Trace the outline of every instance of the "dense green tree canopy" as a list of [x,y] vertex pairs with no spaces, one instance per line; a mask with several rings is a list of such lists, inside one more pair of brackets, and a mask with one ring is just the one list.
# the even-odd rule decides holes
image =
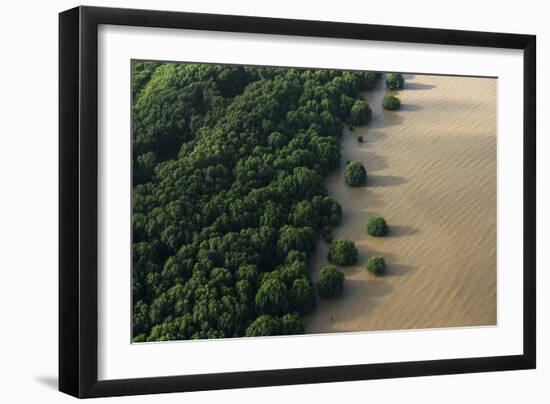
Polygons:
[[382,104],[383,108],[387,110],[396,110],[400,108],[401,104],[400,100],[396,96],[390,95],[385,95],[383,99]]
[[305,331],[303,319],[298,315],[294,313],[289,313],[281,317],[279,324],[279,333],[282,335],[291,335],[304,334]]
[[256,307],[260,312],[275,315],[281,315],[287,312],[289,306],[288,299],[288,292],[285,283],[281,280],[279,276],[265,276],[259,288],[255,298]]
[[375,236],[379,236],[379,237],[387,235],[389,230],[386,220],[381,216],[370,216],[367,221],[367,230],[368,234]]
[[329,298],[333,297],[342,293],[345,276],[340,270],[333,266],[327,266],[321,269],[317,286],[318,292],[320,297],[325,298]]
[[345,181],[349,186],[356,187],[362,185],[366,182],[367,178],[367,172],[363,164],[359,161],[350,161],[346,166],[344,170],[344,177]]
[[363,86],[364,90],[371,90],[375,88],[378,81],[382,76],[382,74],[380,73],[372,72],[368,72],[364,74],[364,82]]
[[306,314],[310,312],[315,308],[316,304],[316,300],[314,290],[310,281],[306,277],[302,276],[296,278],[293,282],[292,286],[290,290],[291,307],[297,312],[302,314]]
[[342,266],[348,266],[356,263],[358,252],[353,241],[340,239],[342,240],[333,240],[330,245],[329,250],[327,257],[329,261],[335,264]]
[[370,118],[370,107],[357,98],[360,92],[374,87],[377,75],[371,73],[300,69],[144,62],[134,61],[132,65],[133,126],[133,335],[136,342],[196,338],[215,338],[304,332],[300,317],[315,308],[315,295],[308,269],[308,262],[321,230],[326,234],[342,220],[341,206],[328,196],[323,178],[340,163],[340,138],[343,126],[351,124],[352,117]]
[[372,112],[369,106],[365,101],[361,100],[356,100],[353,104],[350,111],[350,123],[355,126],[365,125],[371,121]]
[[279,331],[279,323],[276,319],[269,315],[261,315],[255,320],[247,327],[245,335],[248,337],[259,336],[264,336],[277,335]]
[[333,239],[332,234],[332,228],[329,226],[323,226],[321,230],[321,236],[326,243],[330,243]]
[[388,73],[386,76],[386,87],[391,90],[397,90],[402,89],[404,85],[404,81],[403,77],[401,73]]
[[385,261],[383,257],[379,256],[373,256],[368,258],[367,263],[367,267],[368,271],[377,276],[384,274],[386,267]]

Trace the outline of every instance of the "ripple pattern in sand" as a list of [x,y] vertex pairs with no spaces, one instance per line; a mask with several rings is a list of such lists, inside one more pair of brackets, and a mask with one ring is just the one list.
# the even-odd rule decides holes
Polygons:
[[[334,237],[354,240],[359,250],[359,260],[355,266],[342,268],[346,275],[344,295],[336,300],[319,300],[318,310],[306,318],[306,332],[311,333],[491,325],[496,322],[496,79],[418,75],[408,75],[405,88],[397,93],[402,102],[401,111],[383,111],[380,103],[386,91],[381,84],[376,90],[363,94],[373,110],[373,121],[367,126],[344,132],[342,143],[342,168],[347,160],[361,160],[368,169],[368,186],[361,188],[349,188],[343,182],[341,169],[328,177],[328,192],[342,204],[344,215],[343,223],[334,231]],[[366,236],[366,217],[375,214],[384,215],[390,226],[390,234],[385,239]],[[387,275],[377,278],[371,275],[365,269],[367,258],[372,255],[384,255],[387,265]],[[312,261],[313,279],[326,262],[327,245],[321,242]],[[365,141],[360,144],[356,141],[356,135],[362,135]]]

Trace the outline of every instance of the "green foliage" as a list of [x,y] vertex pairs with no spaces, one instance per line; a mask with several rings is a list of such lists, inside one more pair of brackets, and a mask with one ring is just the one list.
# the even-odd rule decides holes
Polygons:
[[340,239],[342,240],[333,240],[330,245],[329,250],[327,257],[330,262],[342,266],[348,266],[353,264],[356,262],[358,253],[357,249],[352,241]]
[[404,80],[402,74],[398,73],[387,73],[386,78],[386,87],[391,90],[398,90],[403,88],[404,84]]
[[289,313],[281,317],[279,324],[279,333],[282,335],[291,335],[304,334],[305,330],[303,319],[298,315],[294,313]]
[[356,187],[362,185],[366,182],[367,176],[367,172],[363,164],[359,161],[350,161],[346,166],[344,170],[344,177],[345,181],[349,186]]
[[328,196],[323,178],[340,163],[340,140],[343,124],[355,118],[362,122],[370,117],[370,107],[356,98],[360,92],[372,87],[376,75],[369,73],[281,68],[142,62],[132,63],[133,215],[133,335],[135,341],[155,341],[179,339],[221,338],[303,332],[301,316],[315,309],[316,297],[307,266],[319,234],[329,235],[331,228],[342,222],[341,206]]
[[292,335],[303,334],[305,330],[303,319],[296,313],[288,313],[279,318],[268,315],[262,315],[255,319],[247,328],[244,335],[248,337],[282,335]]
[[292,225],[299,227],[306,227],[317,228],[319,224],[319,219],[316,211],[314,210],[313,205],[310,201],[300,201],[292,207],[289,216],[289,220]]
[[314,310],[316,306],[316,302],[314,290],[311,281],[304,276],[294,279],[292,286],[290,290],[290,296],[292,304],[292,308],[296,311],[302,314],[307,314]]
[[312,200],[313,207],[315,211],[319,212],[321,216],[321,225],[337,226],[341,223],[342,217],[342,209],[338,202],[337,202],[328,196],[323,197],[314,197]]
[[324,226],[321,230],[321,236],[325,242],[329,243],[333,240],[332,233],[332,228],[329,226]]
[[333,266],[327,266],[322,268],[320,272],[319,279],[317,283],[317,289],[320,297],[325,298],[329,298],[333,297],[342,293],[343,289],[343,283],[346,276],[339,270]]
[[372,90],[375,88],[378,81],[381,76],[381,73],[367,72],[364,77],[364,81],[363,88],[365,90]]
[[287,311],[289,306],[288,299],[288,293],[286,285],[277,277],[273,276],[266,276],[262,282],[255,297],[256,308],[262,313],[277,315],[283,314]]
[[312,227],[296,227],[289,225],[284,225],[280,230],[280,234],[277,243],[277,249],[281,256],[285,256],[292,250],[304,251],[309,253],[314,249],[316,234]]
[[382,104],[383,108],[387,110],[396,110],[400,108],[401,104],[400,99],[392,95],[385,95],[383,99]]
[[372,114],[372,112],[369,106],[365,101],[361,100],[356,100],[351,108],[350,113],[350,118],[349,122],[351,125],[358,126],[364,125],[370,122]]
[[385,219],[381,216],[369,216],[367,223],[367,230],[368,234],[375,236],[384,236],[388,234],[389,229]]
[[269,146],[276,148],[281,148],[285,146],[288,142],[289,140],[286,136],[279,132],[274,132],[269,135],[267,141]]
[[276,319],[269,315],[261,315],[252,322],[246,329],[245,336],[249,337],[277,335],[279,331],[279,323]]
[[132,64],[132,93],[134,98],[138,95],[145,86],[157,68],[160,64],[158,62],[144,61],[134,61]]
[[386,266],[384,258],[380,256],[373,256],[368,258],[367,263],[367,267],[368,271],[377,276],[383,275],[385,271]]

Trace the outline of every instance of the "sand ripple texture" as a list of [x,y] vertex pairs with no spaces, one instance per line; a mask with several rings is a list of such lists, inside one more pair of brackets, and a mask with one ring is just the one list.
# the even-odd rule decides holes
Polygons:
[[[315,333],[495,325],[497,317],[496,271],[496,79],[419,75],[405,75],[406,83],[403,90],[394,93],[403,101],[400,111],[384,111],[380,104],[386,91],[382,83],[374,91],[363,94],[373,110],[373,120],[369,125],[344,132],[342,144],[342,168],[347,160],[361,160],[369,171],[367,187],[350,188],[345,185],[340,169],[328,177],[328,192],[343,206],[343,223],[334,230],[334,237],[354,240],[360,253],[356,266],[342,268],[346,276],[344,295],[334,300],[319,300],[318,309],[306,318],[306,333]],[[366,222],[369,215],[384,215],[390,226],[390,234],[384,238],[371,237],[366,234]],[[374,255],[384,256],[387,264],[387,275],[376,278],[365,270],[367,258]],[[313,279],[317,278],[320,268],[326,264],[327,244],[320,242],[312,262]],[[357,135],[363,135],[363,143],[356,142]]]

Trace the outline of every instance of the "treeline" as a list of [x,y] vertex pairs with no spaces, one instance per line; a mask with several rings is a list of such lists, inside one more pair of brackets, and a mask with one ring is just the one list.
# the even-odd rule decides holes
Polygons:
[[167,63],[133,62],[133,341],[152,341],[303,333],[302,316],[316,308],[316,292],[309,275],[308,261],[320,233],[329,238],[331,229],[341,222],[341,206],[327,195],[323,179],[340,161],[340,138],[343,125],[366,123],[371,114],[368,104],[357,98],[359,92],[373,87],[377,77],[374,73]]

